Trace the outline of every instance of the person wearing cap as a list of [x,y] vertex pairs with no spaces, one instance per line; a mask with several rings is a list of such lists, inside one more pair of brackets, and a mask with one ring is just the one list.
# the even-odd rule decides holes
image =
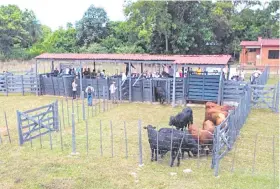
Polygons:
[[92,106],[92,102],[94,89],[91,85],[92,84],[88,84],[87,89],[86,87],[85,91],[87,94],[88,106]]
[[110,91],[112,102],[113,103],[117,103],[116,100],[116,91],[117,87],[115,85],[115,81],[113,81],[112,84],[111,84],[109,89]]

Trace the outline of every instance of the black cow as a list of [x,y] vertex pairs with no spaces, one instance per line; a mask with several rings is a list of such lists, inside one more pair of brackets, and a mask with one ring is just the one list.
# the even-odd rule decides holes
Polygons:
[[191,108],[189,107],[187,107],[185,108],[181,111],[189,115],[190,119],[190,121],[188,125],[191,124],[193,124],[193,112]]
[[177,130],[181,129],[183,131],[184,128],[190,126],[188,125],[193,124],[193,114],[192,109],[188,107],[189,108],[185,108],[182,112],[179,113],[175,116],[171,116],[169,121],[169,125],[172,126],[172,125],[176,127]]
[[[173,129],[173,141],[175,136],[176,137],[179,136],[184,135],[184,140],[183,140],[181,145],[182,159],[184,158],[184,152],[187,152],[189,157],[191,157],[190,152],[195,156],[198,154],[198,144],[196,140],[194,139],[193,138],[190,133],[186,130],[187,131],[181,131]],[[171,137],[172,129],[170,128],[162,128],[158,131],[159,135],[166,135]],[[165,153],[161,152],[161,156],[165,155],[163,154]],[[171,141],[171,138],[170,139]]]
[[162,155],[162,156],[168,152],[169,151],[171,151],[172,157],[172,159],[170,165],[172,167],[174,163],[174,161],[177,155],[177,161],[178,159],[177,166],[181,165],[180,164],[180,155],[177,153],[180,153],[179,149],[181,142],[183,138],[183,134],[177,134],[175,129],[173,129],[174,131],[172,139],[172,150],[171,147],[171,134],[165,133],[158,134],[160,133],[154,129],[156,128],[148,124],[148,126],[143,128],[147,129],[148,134],[148,138],[150,146],[151,152],[151,161],[153,161],[155,155],[155,159],[157,162],[157,154]]
[[160,104],[163,104],[165,102],[166,98],[166,93],[163,87],[157,86],[159,87],[155,87],[155,100],[160,102]]

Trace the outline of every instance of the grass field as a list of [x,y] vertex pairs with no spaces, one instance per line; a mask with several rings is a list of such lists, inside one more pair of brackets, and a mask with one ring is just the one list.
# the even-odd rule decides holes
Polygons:
[[[169,116],[181,110],[180,106],[173,109],[169,106],[164,106],[138,103],[124,104],[113,107],[108,111],[89,118],[89,155],[86,151],[86,139],[85,124],[82,120],[76,125],[77,141],[77,150],[80,154],[76,156],[71,156],[71,128],[67,123],[67,114],[65,110],[65,130],[62,125],[63,141],[63,151],[61,151],[59,133],[53,134],[53,151],[49,145],[49,136],[43,136],[43,149],[40,148],[39,139],[32,140],[32,149],[29,143],[25,143],[22,147],[18,146],[16,123],[16,110],[22,111],[50,103],[57,99],[62,101],[62,98],[51,97],[21,96],[0,96],[1,110],[6,110],[13,144],[9,144],[7,136],[2,136],[4,143],[0,145],[0,188],[6,189],[11,188],[137,188],[145,188],[149,189],[156,188],[230,188],[279,188],[279,122],[278,115],[268,110],[252,110],[237,142],[237,149],[233,149],[221,162],[220,167],[219,177],[214,177],[211,168],[211,157],[192,158],[183,160],[180,167],[168,167],[169,160],[168,156],[158,163],[150,162],[150,153],[146,130],[142,129],[143,143],[143,167],[138,167],[138,120],[142,120],[142,126],[149,124],[159,127],[166,127]],[[193,108],[195,124],[201,125],[204,117],[204,108]],[[123,121],[126,121],[128,141],[128,159],[125,158],[125,149]],[[103,141],[103,156],[100,156],[99,123],[102,119]],[[111,157],[110,120],[113,124],[114,148],[114,158]],[[255,136],[258,133],[254,174],[252,174],[254,157]],[[5,123],[0,114],[0,130],[5,130]],[[273,156],[273,135],[275,136],[274,157]],[[192,173],[184,173],[183,169],[191,169]],[[233,163],[233,172],[231,172]],[[276,173],[274,178],[274,169]]]

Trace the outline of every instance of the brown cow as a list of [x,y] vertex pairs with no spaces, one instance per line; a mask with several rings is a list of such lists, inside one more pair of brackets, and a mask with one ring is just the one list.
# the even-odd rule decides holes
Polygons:
[[213,137],[212,133],[206,130],[201,129],[200,130],[197,126],[193,124],[191,124],[188,129],[189,132],[195,140],[198,140],[199,138],[199,143],[202,144],[212,144],[213,142]]
[[225,111],[221,111],[214,108],[209,108],[211,109],[206,109],[205,113],[205,117],[204,121],[208,120],[212,121],[215,125],[219,125],[228,115],[229,114]]
[[206,130],[212,133],[213,135],[215,128],[215,126],[213,122],[209,120],[207,120],[203,122],[203,128],[201,129]]
[[234,106],[224,105],[221,106],[215,103],[211,102],[207,102],[205,105],[206,105],[206,109],[211,108],[213,108],[218,109],[222,111],[226,111],[233,110],[235,107]]

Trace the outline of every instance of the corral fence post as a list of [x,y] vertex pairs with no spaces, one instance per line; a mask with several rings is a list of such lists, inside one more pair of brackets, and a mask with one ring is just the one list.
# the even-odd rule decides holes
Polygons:
[[6,113],[4,110],[4,115],[6,128],[9,140],[10,145],[11,143],[11,139],[8,125]]
[[78,122],[80,122],[79,113],[79,104],[78,99],[76,99],[76,103],[77,115]]
[[173,138],[174,134],[173,136],[174,129],[173,131],[173,124],[172,126],[171,138],[170,151],[170,167],[172,165],[173,159]]
[[21,115],[19,111],[17,109],[16,113],[17,111],[17,125],[18,129],[19,143],[20,147],[23,143],[22,128],[21,127]]
[[21,75],[21,83],[22,87],[21,85],[22,90],[22,94],[24,97],[24,82],[23,75]]
[[89,142],[88,129],[88,120],[86,120],[86,146],[87,154],[88,156],[89,148]]
[[[61,101],[61,103],[62,107],[61,105],[62,109],[62,121],[63,127],[65,130],[65,124],[64,111],[64,104],[62,99]],[[60,122],[60,124],[61,124],[61,123]],[[60,128],[61,130],[61,127]]]
[[139,166],[142,166],[143,165],[142,152],[142,131],[141,124],[141,120],[138,120],[138,133],[139,147]]
[[272,144],[273,150],[272,148],[273,152],[272,154],[273,156],[273,185],[275,189],[276,179],[276,169],[275,154],[275,135],[273,135],[273,139]]
[[84,91],[80,92],[83,94],[81,94],[82,102],[82,110],[83,116],[83,120],[84,122],[86,118],[85,117],[85,110],[84,97]]
[[[61,149],[63,152],[63,143],[62,130],[61,123],[60,123],[59,124],[60,138]],[[60,122],[60,119],[59,121]]]
[[49,133],[49,138],[50,142],[49,140],[50,144],[50,149],[52,150],[53,149],[52,140],[52,132],[50,123],[49,118],[49,116],[47,116],[48,121]]
[[70,126],[70,118],[69,109],[69,105],[67,95],[66,97],[66,102],[67,110],[67,114],[68,126]]
[[218,176],[219,167],[219,163],[220,159],[219,158],[220,142],[220,126],[216,126],[218,127],[215,127],[214,142],[214,153],[212,158],[215,159],[211,162],[214,163],[214,167],[212,164],[212,166],[214,169],[214,175],[217,176]]
[[220,74],[219,83],[218,97],[217,102],[220,106],[221,105],[223,100],[222,100],[223,86],[223,74],[222,73]]
[[112,122],[110,119],[110,124],[111,138],[111,153],[112,159],[114,156],[114,152],[113,139],[113,131]]
[[100,119],[100,148],[101,156],[103,156],[103,152],[102,139],[102,122]]
[[7,74],[5,74],[5,84],[6,92],[6,96],[8,96],[8,89],[9,88],[8,84],[9,86]]
[[102,87],[103,103],[103,112],[105,112],[105,86]]
[[126,123],[124,120],[124,128],[125,142],[125,154],[126,160],[128,157],[128,149],[127,136]]
[[72,101],[72,154],[76,154],[76,143],[75,128],[75,120],[74,111],[74,107],[73,98]]

